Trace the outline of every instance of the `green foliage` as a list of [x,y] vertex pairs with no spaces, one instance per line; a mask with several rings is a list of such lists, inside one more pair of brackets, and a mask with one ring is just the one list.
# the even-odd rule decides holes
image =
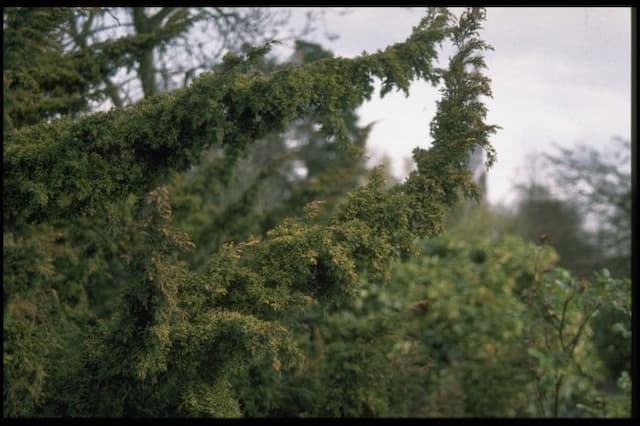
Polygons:
[[[323,216],[329,216],[335,209],[335,203],[349,191],[355,189],[365,178],[364,144],[370,127],[359,128],[354,110],[346,110],[341,113],[347,126],[350,145],[340,147],[316,125],[319,119],[315,114],[296,120],[283,134],[273,134],[259,140],[250,146],[246,157],[240,159],[234,169],[225,176],[226,156],[218,150],[210,149],[204,153],[199,163],[187,171],[176,175],[171,181],[170,196],[175,215],[175,225],[189,233],[198,248],[189,256],[189,264],[198,269],[221,243],[245,240],[252,235],[263,236],[286,217],[302,215],[305,204],[315,201],[324,202]],[[292,60],[292,64],[306,63],[333,56],[314,44],[299,41]],[[259,70],[269,73],[278,68],[273,62],[258,63]]]
[[[4,129],[20,128],[64,116],[76,116],[89,110],[89,101],[99,101],[105,98],[109,89],[102,86],[102,82],[117,72],[119,68],[132,66],[138,56],[154,46],[161,46],[184,31],[184,24],[177,22],[171,23],[156,31],[97,42],[89,46],[77,31],[76,22],[83,15],[100,15],[106,12],[100,8],[58,8],[16,7],[3,9],[3,49]],[[77,43],[74,49],[69,49],[69,37]]]
[[3,9],[3,61],[4,67],[3,76],[4,106],[3,124],[5,129],[36,123],[46,117],[61,113],[69,113],[85,108],[87,100],[86,98],[87,82],[79,63],[68,63],[62,55],[62,46],[56,41],[63,31],[61,27],[68,20],[72,13],[71,9],[15,8]]
[[[336,59],[314,62],[305,67],[285,68],[266,76],[234,69],[203,75],[188,88],[177,90],[173,95],[159,95],[142,101],[134,107],[94,114],[74,122],[64,119],[6,133],[4,147],[5,197],[4,222],[16,226],[22,222],[42,222],[70,216],[98,216],[108,203],[119,200],[131,193],[141,195],[153,189],[173,171],[183,170],[197,160],[197,154],[210,144],[218,144],[232,155],[227,163],[244,151],[249,143],[269,133],[284,130],[287,123],[311,110],[320,115],[326,132],[335,136],[337,142],[348,142],[344,121],[338,111],[355,106],[372,94],[371,77],[378,76],[394,82],[382,65],[390,55],[394,57],[405,78],[429,74],[436,79],[429,63],[435,55],[432,44],[442,39],[445,34],[443,15],[429,17],[408,42],[426,51],[412,63],[401,62],[402,43],[386,51],[352,60]],[[475,143],[475,139],[459,141],[459,150]],[[38,170],[29,175],[21,171]],[[59,160],[52,164],[50,158]],[[75,179],[66,179],[71,174]]]
[[630,415],[630,382],[628,369],[621,373],[618,390],[606,386],[607,374],[589,336],[601,309],[618,309],[626,318],[615,329],[625,336],[625,344],[630,345],[630,282],[611,278],[606,272],[595,274],[592,281],[577,279],[563,269],[553,267],[558,257],[549,246],[534,246],[511,236],[497,241],[481,239],[473,243],[440,239],[425,240],[421,245],[420,255],[407,262],[395,262],[388,284],[363,287],[354,299],[331,310],[318,309],[307,314],[296,332],[307,360],[294,370],[284,370],[287,379],[269,384],[254,382],[255,387],[267,386],[272,397],[267,413],[271,415],[291,415],[315,416],[468,417],[592,417],[622,417]]
[[[528,312],[528,332],[532,337],[528,351],[535,361],[537,395],[536,408],[541,415],[592,415],[597,412],[599,416],[628,415],[630,408],[630,400],[625,401],[625,397],[608,399],[603,387],[606,372],[598,358],[592,341],[584,336],[592,333],[590,325],[595,323],[601,308],[616,309],[624,314],[624,320],[615,327],[624,337],[626,345],[630,345],[631,308],[630,303],[630,280],[613,279],[607,270],[595,274],[593,281],[575,279],[565,270],[558,268],[545,275],[524,295],[530,308]],[[629,397],[628,389],[624,389]]]
[[[482,50],[489,47],[475,37],[485,12],[471,8],[457,21],[444,10],[430,10],[406,42],[354,59],[326,58],[301,66],[286,66],[268,73],[260,71],[258,57],[267,49],[249,50],[242,56],[228,56],[222,66],[175,92],[148,97],[135,105],[80,117],[53,117],[66,111],[37,107],[22,115],[13,95],[7,98],[10,124],[3,133],[5,325],[4,415],[145,416],[241,416],[247,389],[236,389],[253,369],[269,364],[274,372],[298,366],[301,355],[286,324],[316,302],[329,306],[356,295],[364,276],[375,282],[387,279],[392,259],[414,252],[414,237],[440,233],[443,214],[457,199],[457,191],[474,192],[463,162],[474,145],[489,148],[488,137],[496,127],[484,124],[485,109],[476,98],[490,95],[488,79],[480,74]],[[285,130],[291,121],[310,116],[321,125],[323,134],[334,139],[337,147],[345,147],[353,140],[349,112],[372,94],[374,76],[383,80],[383,94],[394,88],[407,91],[413,78],[446,83],[432,129],[433,149],[414,151],[418,169],[402,184],[387,190],[379,172],[374,172],[369,183],[323,214],[319,203],[310,203],[301,217],[283,220],[262,238],[218,246],[202,269],[192,270],[184,260],[194,248],[190,237],[174,227],[168,191],[163,185],[177,172],[184,172],[213,146],[225,154],[215,173],[226,183],[234,166],[255,141]],[[94,79],[113,69],[110,60],[128,61],[144,38],[125,38],[86,48],[96,54]],[[383,397],[356,387],[339,393],[353,408],[340,407],[340,415],[377,414],[386,408]],[[366,344],[345,352],[338,343],[328,350],[329,357],[353,369],[340,383],[354,383],[364,376],[371,385],[377,374],[364,374],[357,364],[368,357]],[[437,44],[452,35],[458,50],[447,70],[433,70]],[[52,21],[34,34],[33,44],[41,43],[64,23],[56,11],[40,12]],[[57,43],[51,57],[75,70],[81,61],[69,62]],[[5,73],[5,87],[12,70],[30,65],[17,60]],[[96,303],[102,295],[113,299],[111,305]],[[332,416],[339,413],[337,406],[326,406]],[[41,93],[41,86],[31,85],[32,93]],[[15,16],[30,12],[16,8]],[[85,99],[88,85],[79,89]]]
[[[412,315],[409,335],[427,356],[431,364],[424,374],[422,389],[428,395],[414,402],[414,408],[420,415],[435,416],[521,416],[523,404],[521,391],[528,375],[521,369],[524,358],[520,343],[522,324],[517,315],[523,312],[523,306],[513,297],[522,276],[533,270],[531,258],[526,255],[528,248],[516,240],[508,239],[498,244],[485,241],[472,246],[443,240],[429,242],[425,247],[425,256],[413,265],[399,268],[399,281],[404,284],[415,282],[411,298],[405,302]],[[484,261],[479,261],[478,253],[483,253]]]
[[[589,280],[557,267],[559,249],[527,243],[508,235],[518,224],[482,205],[438,239],[460,194],[473,197],[479,193],[468,171],[469,152],[484,148],[490,166],[496,158],[488,139],[498,128],[485,123],[486,109],[479,99],[492,95],[481,52],[490,47],[477,37],[485,11],[469,8],[458,19],[443,9],[431,9],[405,42],[353,59],[335,58],[315,45],[299,41],[293,61],[281,66],[264,60],[270,45],[244,48],[182,89],[148,97],[134,105],[82,117],[92,96],[104,96],[107,88],[97,89],[119,67],[147,61],[149,52],[183,33],[196,17],[164,8],[151,18],[137,14],[138,34],[64,50],[61,33],[73,34],[78,13],[105,13],[102,9],[5,9],[5,124],[3,151],[3,309],[3,413],[7,416],[194,416],[198,417],[325,416],[628,416],[630,412],[630,281],[613,278],[606,270]],[[403,183],[389,185],[381,168],[365,172],[363,150],[369,128],[358,128],[354,109],[373,94],[373,78],[382,79],[382,95],[396,88],[407,93],[413,79],[443,84],[431,130],[432,148],[413,150],[417,168]],[[435,69],[436,46],[449,39],[457,49],[446,69]],[[614,341],[622,351],[614,361],[608,346]],[[305,168],[306,176],[296,175],[297,166]]]

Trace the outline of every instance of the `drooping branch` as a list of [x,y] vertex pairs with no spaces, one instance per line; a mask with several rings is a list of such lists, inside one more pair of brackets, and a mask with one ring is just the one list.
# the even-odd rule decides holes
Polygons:
[[230,151],[239,154],[253,141],[269,133],[283,130],[289,122],[309,112],[320,113],[324,118],[325,130],[343,140],[344,125],[338,111],[359,104],[373,93],[372,77],[378,76],[406,91],[411,80],[417,77],[433,81],[437,79],[431,64],[436,55],[435,45],[446,37],[448,15],[431,11],[406,42],[397,44],[382,52],[353,59],[336,58],[316,62],[303,67],[282,69],[266,77],[238,64],[229,66],[226,71],[204,74],[188,88],[146,99],[131,107],[96,114],[74,121],[63,119],[9,132],[5,137],[4,152],[4,167],[5,225],[21,222],[42,222],[58,217],[99,214],[106,204],[132,193],[143,194],[157,186],[173,171],[182,170],[195,161],[200,152],[211,145],[220,144]]

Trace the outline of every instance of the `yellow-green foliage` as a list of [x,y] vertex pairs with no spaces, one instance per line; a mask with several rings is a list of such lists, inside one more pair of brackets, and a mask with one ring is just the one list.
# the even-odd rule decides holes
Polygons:
[[[188,87],[145,99],[134,105],[77,118],[66,116],[54,120],[44,111],[38,124],[9,127],[3,134],[3,227],[5,235],[4,415],[151,416],[191,415],[238,416],[244,411],[235,394],[247,391],[232,387],[253,367],[267,364],[275,372],[300,361],[297,347],[283,320],[317,303],[334,303],[356,293],[365,273],[372,282],[386,279],[393,258],[414,253],[414,237],[438,235],[448,208],[456,202],[458,192],[475,193],[464,161],[474,146],[484,147],[493,159],[488,137],[497,129],[484,123],[486,110],[477,98],[491,95],[481,54],[488,46],[476,38],[485,13],[479,9],[468,9],[457,21],[445,10],[431,9],[406,41],[379,52],[351,59],[327,58],[300,67],[288,66],[264,75],[255,65],[265,49],[249,50],[244,57],[229,55],[218,70],[204,74]],[[227,153],[227,171],[255,140],[285,129],[290,122],[311,113],[318,117],[326,133],[345,145],[349,140],[344,113],[371,97],[375,76],[383,81],[383,93],[395,88],[407,91],[414,78],[445,84],[432,127],[433,147],[413,151],[417,168],[404,183],[388,189],[375,173],[368,185],[355,191],[321,222],[311,206],[303,217],[286,219],[261,239],[220,246],[203,271],[191,271],[184,260],[193,246],[188,235],[173,229],[167,191],[163,186],[174,173],[186,170],[206,148],[218,147]],[[118,298],[112,317],[100,319],[88,307],[87,296],[99,282],[111,285]],[[458,50],[446,70],[433,69],[437,44],[449,37]],[[385,405],[377,398],[371,399],[373,408]],[[57,26],[42,30],[50,35]]]

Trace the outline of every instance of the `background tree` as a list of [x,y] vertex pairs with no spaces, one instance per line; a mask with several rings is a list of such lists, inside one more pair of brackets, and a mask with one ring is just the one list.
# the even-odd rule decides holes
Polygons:
[[544,241],[554,246],[559,255],[559,263],[563,266],[582,276],[588,276],[596,266],[595,261],[598,255],[598,249],[592,245],[584,228],[584,217],[579,211],[574,201],[559,199],[551,193],[550,189],[537,183],[533,183],[529,185],[520,187],[520,199],[516,207],[517,223],[514,230],[526,240],[533,242]]
[[557,146],[557,153],[546,155],[546,160],[550,163],[553,180],[559,191],[565,198],[574,200],[576,206],[587,222],[589,229],[589,237],[592,244],[599,248],[601,257],[593,267],[597,269],[607,267],[615,276],[628,277],[631,272],[631,202],[632,198],[631,187],[631,148],[629,140],[614,138],[609,147],[599,150],[582,144],[569,149]]
[[528,162],[532,165],[528,182],[515,186],[521,195],[514,212],[518,219],[515,231],[529,241],[534,241],[543,233],[559,252],[561,265],[580,275],[588,275],[590,271],[606,268],[617,277],[629,277],[631,272],[630,245],[631,203],[630,142],[615,138],[611,146],[600,150],[582,145],[571,148],[556,147],[558,152],[541,156],[532,155]]
[[[88,8],[83,15],[74,14],[69,18],[67,35],[64,40],[66,49],[72,51],[84,49],[102,41],[126,35],[135,40],[143,41],[131,54],[131,61],[101,82],[102,90],[112,104],[119,107],[146,96],[186,85],[200,73],[215,66],[226,52],[239,50],[245,43],[258,44],[277,38],[278,34],[287,25],[288,15],[287,11],[262,8],[239,8],[221,7],[199,8],[171,7],[132,7],[128,8]],[[311,23],[311,18],[307,23],[307,32]]]

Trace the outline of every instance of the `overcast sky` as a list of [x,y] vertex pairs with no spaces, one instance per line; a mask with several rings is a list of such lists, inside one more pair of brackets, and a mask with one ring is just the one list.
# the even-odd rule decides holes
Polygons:
[[[530,153],[553,152],[552,144],[570,147],[578,143],[606,146],[616,135],[630,140],[631,124],[631,9],[618,7],[528,8],[489,7],[481,37],[495,47],[495,51],[486,53],[488,67],[487,74],[492,80],[493,100],[488,101],[488,122],[503,127],[491,140],[498,153],[498,161],[488,174],[488,197],[491,202],[509,203],[514,200],[513,182],[526,180],[528,157]],[[415,146],[428,147],[429,141],[428,124],[435,111],[435,102],[439,95],[437,90],[424,83],[414,83],[409,99],[401,93],[389,94],[382,100],[377,96],[358,110],[362,125],[377,120],[369,140],[372,158],[375,162],[384,152],[393,159],[393,173],[400,178],[406,169],[405,162]],[[339,56],[353,57],[365,51],[372,52],[405,39],[424,14],[423,8],[356,8],[326,10],[324,21],[327,31],[339,35],[338,39],[331,41],[327,38],[322,24],[308,39],[318,42]],[[294,8],[293,23],[302,19],[307,8]],[[446,52],[441,59],[444,66],[450,52]]]

